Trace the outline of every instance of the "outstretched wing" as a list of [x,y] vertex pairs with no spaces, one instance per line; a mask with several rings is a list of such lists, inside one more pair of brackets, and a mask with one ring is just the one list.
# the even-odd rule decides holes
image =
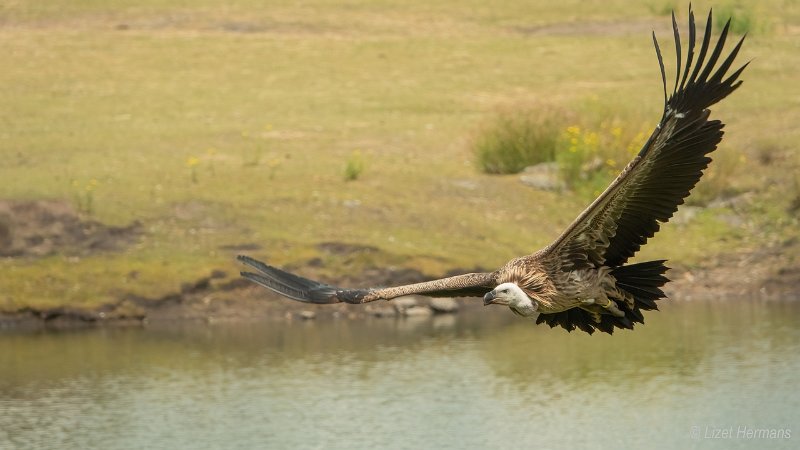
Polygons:
[[242,276],[262,286],[287,297],[302,302],[319,304],[344,303],[360,304],[378,300],[388,300],[402,296],[416,294],[431,297],[482,297],[496,286],[496,273],[470,273],[426,282],[386,288],[352,289],[340,288],[308,279],[276,268],[244,255],[240,255],[236,258],[243,263],[257,270],[257,272],[241,272]]
[[723,124],[718,120],[709,120],[709,107],[727,96],[740,86],[739,76],[747,64],[724,78],[743,42],[743,37],[716,71],[711,73],[721,54],[727,35],[730,22],[724,27],[709,59],[705,61],[710,46],[712,18],[709,14],[704,36],[697,62],[692,67],[696,35],[694,15],[689,11],[689,46],[686,66],[681,78],[681,46],[679,33],[673,14],[673,24],[677,57],[677,77],[672,95],[667,100],[664,67],[657,41],[653,37],[664,83],[665,109],[661,120],[642,149],[603,193],[567,228],[565,232],[543,251],[543,256],[551,256],[562,263],[562,270],[602,266],[616,267],[623,264],[639,250],[660,228],[660,224],[668,221],[701,177],[711,159],[706,155],[715,150],[722,137]]
[[[747,64],[725,77],[744,41],[743,37],[714,72],[714,68],[720,58],[728,32],[730,21],[724,27],[710,55],[711,43],[712,16],[709,12],[703,40],[695,63],[694,58],[696,31],[693,11],[689,11],[689,41],[686,64],[681,77],[681,41],[674,15],[672,17],[677,59],[676,81],[671,96],[667,99],[666,77],[660,50],[654,34],[653,38],[664,85],[665,106],[662,118],[641,150],[604,192],[570,225],[562,235],[540,253],[540,257],[548,261],[548,266],[563,271],[603,266],[620,267],[642,247],[660,228],[660,224],[668,221],[701,177],[711,160],[707,155],[715,150],[722,137],[723,124],[718,120],[709,120],[709,107],[723,99],[739,87],[742,82],[737,80]],[[585,325],[590,316],[585,311],[576,310],[540,316],[539,322],[545,322],[553,326],[557,324],[569,330]]]

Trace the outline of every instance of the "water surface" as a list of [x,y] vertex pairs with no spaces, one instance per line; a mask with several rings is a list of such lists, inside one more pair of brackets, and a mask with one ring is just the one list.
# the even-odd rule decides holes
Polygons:
[[44,332],[4,332],[0,334],[0,448],[568,448],[800,448],[800,395],[797,384],[800,367],[800,305],[790,303],[736,302],[673,303],[646,317],[647,324],[633,332],[590,336],[537,326],[497,308],[476,313],[411,320],[382,319],[355,321],[231,324],[160,324],[142,328],[114,328]]

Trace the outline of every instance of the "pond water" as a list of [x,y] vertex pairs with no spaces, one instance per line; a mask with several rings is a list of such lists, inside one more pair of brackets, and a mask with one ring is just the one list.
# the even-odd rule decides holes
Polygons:
[[647,324],[632,332],[591,336],[538,326],[498,309],[423,319],[233,324],[156,324],[143,328],[106,328],[63,331],[0,333],[0,448],[489,448],[800,448],[800,305],[792,303],[736,302],[672,303],[646,316]]

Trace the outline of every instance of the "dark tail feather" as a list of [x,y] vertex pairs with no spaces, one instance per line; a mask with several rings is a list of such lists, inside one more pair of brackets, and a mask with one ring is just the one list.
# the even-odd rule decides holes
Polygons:
[[[669,268],[664,265],[665,260],[658,260],[622,266],[612,269],[611,274],[615,277],[617,287],[631,294],[634,298],[634,310],[633,314],[636,319],[642,317],[638,310],[657,310],[656,301],[666,297],[661,288],[669,280],[664,274]],[[641,321],[643,324],[643,317]]]

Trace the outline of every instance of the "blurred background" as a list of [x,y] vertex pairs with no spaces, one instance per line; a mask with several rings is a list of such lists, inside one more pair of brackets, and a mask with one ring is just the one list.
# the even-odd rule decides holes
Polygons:
[[460,300],[431,306],[424,298],[394,306],[312,308],[280,299],[239,280],[235,255],[242,253],[340,285],[390,285],[496,266],[548,244],[598,194],[639,149],[662,114],[662,85],[650,33],[657,32],[670,78],[675,70],[670,13],[674,10],[686,43],[688,5],[676,1],[444,2],[139,0],[7,1],[0,5],[0,402],[0,447],[459,447],[621,447],[663,443],[664,447],[790,446],[790,439],[705,438],[706,429],[800,429],[798,425],[796,300],[800,295],[800,155],[798,151],[800,2],[795,0],[694,2],[699,27],[713,5],[716,33],[732,15],[730,43],[748,34],[738,62],[752,61],[740,90],[712,109],[727,131],[709,170],[679,213],[637,257],[641,260],[669,258],[671,299],[637,331],[610,336],[580,336],[514,319],[507,311]]

